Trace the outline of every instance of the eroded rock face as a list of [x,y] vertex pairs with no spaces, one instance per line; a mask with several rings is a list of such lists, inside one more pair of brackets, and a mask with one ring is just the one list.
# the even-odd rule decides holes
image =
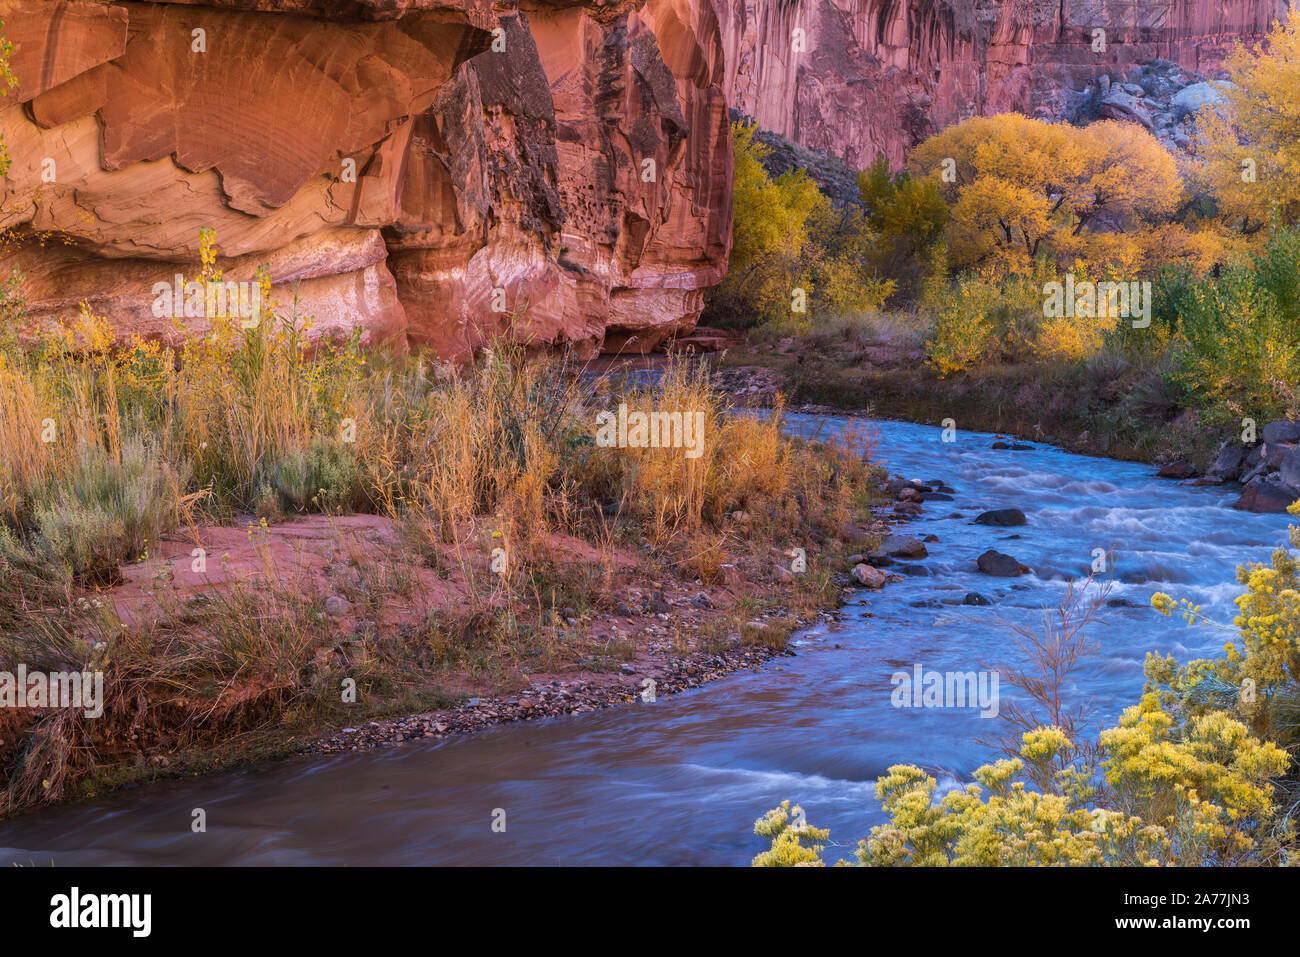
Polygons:
[[[805,146],[834,153],[856,168],[866,167],[881,152],[897,167],[915,142],[968,116],[1013,110],[1047,119],[1065,116],[1071,94],[1104,74],[1127,78],[1129,67],[1164,59],[1201,74],[1216,72],[1235,41],[1257,41],[1286,9],[1286,0],[857,0],[714,0],[723,30],[731,105],[768,128]],[[1105,51],[1094,51],[1094,30],[1105,30]]]
[[730,167],[719,28],[710,6],[669,0],[527,8],[498,15],[483,0],[205,0],[180,4],[0,1],[19,89],[0,101],[0,127],[14,162],[0,192],[0,223],[20,240],[0,257],[26,272],[32,313],[67,315],[83,300],[122,331],[174,338],[177,324],[154,308],[153,284],[196,274],[200,228],[214,229],[225,279],[248,280],[268,264],[279,304],[314,317],[317,333],[363,328],[368,337],[429,344],[447,356],[463,356],[492,332],[508,330],[532,342],[647,347],[696,323],[704,289],[720,279],[730,243]]
[[[477,56],[440,96],[432,118],[416,128],[418,153],[426,168],[408,167],[404,197],[435,184],[455,207],[453,216],[428,217],[428,200],[406,201],[389,243],[401,297],[408,305],[411,335],[447,351],[473,347],[488,331],[480,316],[495,315],[494,330],[523,326],[529,336],[547,342],[558,336],[602,344],[606,350],[651,348],[673,333],[692,329],[703,306],[703,291],[721,280],[730,243],[731,158],[717,24],[707,5],[653,1],[611,18],[583,7],[531,9],[525,21],[503,18],[507,47],[526,49],[525,70],[499,57]],[[451,196],[439,168],[465,184]],[[456,303],[456,321],[448,325],[441,314],[448,301]],[[503,297],[508,309],[492,314],[492,296]]]

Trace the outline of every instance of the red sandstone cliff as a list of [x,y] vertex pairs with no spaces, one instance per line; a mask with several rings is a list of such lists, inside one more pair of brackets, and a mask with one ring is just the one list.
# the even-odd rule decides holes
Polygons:
[[[485,0],[186,0],[174,3],[0,0],[20,87],[0,101],[0,125],[14,162],[0,186],[0,226],[18,243],[0,248],[0,269],[23,268],[34,314],[71,314],[83,299],[123,330],[170,336],[173,322],[153,315],[152,286],[196,267],[200,227],[215,228],[226,279],[246,279],[269,263],[279,300],[315,317],[318,332],[363,326],[371,336],[431,345],[445,355],[465,355],[491,331],[508,327],[536,342],[574,341],[588,348],[647,348],[698,320],[704,291],[722,276],[729,247],[731,164],[726,108],[733,105],[776,132],[864,167],[881,151],[898,164],[914,141],[966,116],[1009,109],[1056,116],[1064,90],[1128,65],[1164,57],[1201,72],[1215,69],[1234,40],[1261,37],[1286,0],[529,0],[505,12]],[[1106,53],[1091,49],[1096,28],[1106,30]]]
[[19,239],[0,258],[26,272],[33,313],[71,313],[82,299],[122,329],[169,336],[173,323],[153,314],[152,284],[197,269],[199,228],[215,228],[226,279],[247,279],[269,262],[277,299],[315,317],[318,331],[363,326],[372,336],[431,343],[445,354],[461,354],[507,322],[533,341],[648,346],[698,319],[704,289],[719,280],[730,244],[730,158],[719,31],[711,7],[685,2],[547,3],[498,14],[481,0],[222,0],[169,4],[0,0],[20,88],[0,102],[0,127],[14,160],[0,196],[0,223]]
[[[910,147],[925,136],[972,115],[1014,110],[1046,117],[1059,117],[1062,93],[1106,72],[1117,73],[1128,65],[1166,59],[1199,72],[1214,72],[1237,40],[1256,41],[1286,8],[1286,0],[714,0],[723,32],[731,105],[770,129],[804,145],[837,154],[853,167],[865,167],[882,151],[897,166]],[[1093,30],[1105,30],[1106,52],[1093,52]]]

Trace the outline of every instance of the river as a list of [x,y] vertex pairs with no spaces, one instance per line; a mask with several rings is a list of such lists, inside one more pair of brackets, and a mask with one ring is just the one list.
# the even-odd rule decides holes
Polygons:
[[[305,757],[211,777],[163,783],[72,806],[46,809],[0,825],[0,863],[48,865],[302,864],[743,865],[765,844],[751,833],[754,819],[786,797],[803,804],[812,823],[832,829],[829,859],[845,856],[882,816],[872,784],[892,763],[927,766],[947,788],[965,782],[992,751],[980,742],[1003,732],[1005,723],[968,708],[895,708],[891,674],[914,669],[964,672],[1017,663],[1016,647],[998,619],[1036,622],[1091,565],[1095,548],[1113,551],[1114,590],[1094,635],[1102,650],[1066,688],[1072,702],[1088,702],[1097,720],[1109,723],[1141,693],[1143,659],[1148,649],[1186,658],[1219,654],[1230,633],[1159,616],[1148,605],[1155,590],[1191,599],[1216,621],[1232,622],[1236,564],[1266,559],[1287,537],[1288,516],[1234,512],[1235,489],[1183,486],[1156,478],[1152,467],[1075,455],[1043,445],[1025,451],[993,450],[987,434],[961,433],[949,444],[934,427],[879,421],[877,454],[891,472],[923,480],[940,478],[957,490],[953,501],[932,501],[904,533],[940,539],[906,579],[877,592],[858,591],[837,621],[795,636],[796,654],[658,701],[493,728],[471,735],[341,756]],[[1010,553],[1034,571],[1012,580],[977,573],[974,558],[990,547]],[[1019,507],[1029,518],[1026,527],[998,528],[970,524],[979,511]],[[844,423],[795,415],[790,424],[801,431],[837,429]],[[960,604],[971,590],[992,599],[988,607]],[[206,811],[206,832],[190,830],[196,807]],[[505,832],[492,829],[496,809],[505,811]]]

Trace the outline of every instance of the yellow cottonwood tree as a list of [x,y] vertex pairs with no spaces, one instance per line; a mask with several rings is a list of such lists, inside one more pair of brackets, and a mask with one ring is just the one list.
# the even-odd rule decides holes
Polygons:
[[830,205],[811,178],[801,169],[770,177],[762,163],[772,150],[753,139],[758,127],[738,122],[731,124],[735,159],[733,187],[733,243],[728,274],[711,295],[711,306],[724,316],[735,316],[750,322],[789,314],[792,288],[812,284],[805,280],[801,253],[810,240],[810,226],[815,217],[823,215]]
[[989,261],[1016,265],[1044,254],[1078,253],[1079,237],[1138,230],[1172,212],[1182,192],[1174,158],[1147,130],[1135,125],[1106,120],[1083,128],[1048,123],[1012,113],[970,119],[930,138],[915,150],[908,165],[915,174],[935,176],[952,211],[948,234],[953,265],[959,268]]
[[1131,227],[1139,220],[1155,219],[1166,216],[1174,210],[1182,191],[1175,160],[1156,138],[1133,124],[1104,120],[1081,129],[1071,128],[1071,136],[1082,158],[1077,180],[1073,183],[1067,202],[1075,218],[1073,233],[1077,235],[1089,224],[1104,220],[1113,228]]
[[1069,138],[1068,128],[1041,122],[1014,113],[971,119],[943,131],[918,146],[908,164],[913,174],[934,176],[951,207],[950,248],[953,266],[966,266],[988,258],[1033,258],[1053,226],[1053,220],[1068,196],[1068,186],[1077,179],[1083,160]]
[[1198,178],[1217,201],[1224,217],[1243,233],[1259,232],[1275,212],[1286,225],[1300,221],[1300,10],[1292,9],[1286,19],[1275,24],[1267,42],[1249,50],[1239,45],[1227,64],[1233,83],[1222,85],[1223,103],[1203,107],[1196,116],[1197,136],[1196,150],[1204,162]]

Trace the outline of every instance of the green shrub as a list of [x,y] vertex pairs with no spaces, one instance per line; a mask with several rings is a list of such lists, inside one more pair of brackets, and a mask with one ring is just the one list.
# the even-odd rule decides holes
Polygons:
[[869,226],[877,238],[870,252],[871,265],[895,283],[895,290],[902,299],[915,299],[934,265],[949,217],[949,209],[934,179],[915,177],[905,171],[895,176],[891,174],[887,160],[879,155],[872,166],[858,174],[857,182]]
[[355,453],[347,443],[318,436],[307,449],[290,453],[274,470],[269,486],[279,496],[282,506],[300,511],[347,511],[361,506],[365,499],[361,470]]
[[771,178],[762,163],[772,150],[752,139],[758,127],[732,123],[733,148],[735,157],[733,191],[733,243],[728,272],[722,283],[709,294],[711,320],[741,328],[790,317],[793,289],[811,289],[813,282],[805,257],[811,215],[830,205],[804,170],[795,170]]
[[1241,415],[1264,419],[1300,413],[1296,382],[1300,379],[1300,230],[1286,229],[1275,232],[1264,248],[1245,261],[1232,264],[1219,275],[1173,286],[1169,291],[1173,302],[1161,304],[1163,312],[1177,311],[1178,333],[1174,342],[1177,382],[1235,417]]
[[126,440],[116,457],[98,445],[82,445],[78,450],[75,470],[61,483],[34,495],[29,540],[32,553],[39,559],[67,569],[77,581],[111,580],[121,564],[140,557],[161,535],[175,526],[182,507],[182,490],[190,475],[186,466],[174,467],[165,463],[155,447],[142,439]]

